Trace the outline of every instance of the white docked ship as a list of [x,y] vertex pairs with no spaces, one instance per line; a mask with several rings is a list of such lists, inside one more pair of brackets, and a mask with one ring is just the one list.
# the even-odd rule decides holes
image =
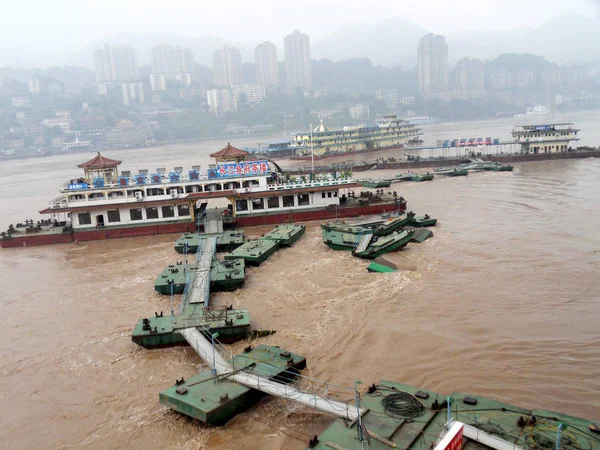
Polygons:
[[92,159],[77,166],[83,170],[83,175],[65,182],[60,189],[60,195],[41,213],[49,215],[50,219],[11,226],[0,238],[0,247],[10,247],[193,231],[203,225],[202,216],[210,201],[220,199],[224,224],[248,226],[298,221],[319,220],[354,215],[383,213],[406,209],[405,202],[398,197],[354,198],[353,189],[362,186],[347,175],[340,177],[327,175],[311,180],[290,180],[272,170],[267,160],[247,160],[248,153],[230,145],[211,155],[217,162],[216,166],[203,172],[198,165],[186,170],[182,167],[175,167],[171,172],[162,167],[153,171],[139,170],[134,173],[118,170],[121,161],[104,157],[99,153]]
[[325,125],[322,120],[318,126],[306,132],[299,132],[292,135],[290,140],[270,143],[268,147],[262,148],[246,149],[259,154],[267,154],[273,157],[290,157],[291,159],[302,160],[318,159],[359,153],[402,148],[412,143],[422,142],[419,138],[422,134],[422,130],[415,125],[403,119],[398,119],[396,115],[387,115],[376,121],[375,125],[369,126],[365,125],[349,126],[338,129],[332,129]]
[[573,123],[557,123],[555,124],[523,125],[515,127],[512,132],[515,142],[521,144],[521,153],[531,154],[552,153],[564,152],[568,151],[570,142],[579,140],[576,135],[580,130],[575,128]]

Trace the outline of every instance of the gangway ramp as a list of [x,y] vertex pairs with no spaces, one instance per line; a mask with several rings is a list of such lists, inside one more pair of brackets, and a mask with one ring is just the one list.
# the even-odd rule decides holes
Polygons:
[[186,286],[183,297],[182,305],[186,305],[204,303],[205,308],[209,306],[210,290],[210,274],[212,262],[216,252],[217,236],[208,236],[199,243],[197,253],[197,268],[189,269],[190,279]]
[[277,382],[265,377],[239,370],[235,370],[221,353],[221,348],[213,345],[198,328],[188,328],[181,330],[181,334],[201,358],[214,370],[216,375],[226,377],[230,380],[265,393],[298,403],[303,405],[353,422],[357,420],[360,415],[364,414],[365,410],[359,408],[353,403],[344,402],[322,397],[313,393],[309,393],[288,385]]
[[358,253],[363,252],[367,249],[371,242],[373,238],[374,234],[372,232],[365,234],[360,238],[354,252]]
[[205,221],[205,234],[222,233],[223,231],[223,222],[221,210],[217,209],[206,210]]

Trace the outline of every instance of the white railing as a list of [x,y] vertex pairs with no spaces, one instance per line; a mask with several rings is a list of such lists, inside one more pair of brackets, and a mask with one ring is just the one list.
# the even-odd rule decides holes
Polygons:
[[67,206],[67,201],[66,196],[62,195],[60,195],[49,202],[49,206],[51,207],[58,208],[63,206]]
[[350,388],[346,388],[301,375],[299,376],[302,389],[274,381],[267,377],[254,373],[250,373],[231,366],[235,361],[234,357],[230,359],[231,363],[226,358],[232,354],[228,350],[222,355],[223,348],[217,345],[217,340],[213,348],[212,342],[214,338],[209,341],[201,331],[195,328],[187,328],[180,330],[181,334],[196,352],[211,368],[216,377],[226,377],[233,381],[275,396],[286,399],[337,417],[352,421],[356,420],[366,411],[352,401],[335,400],[331,396],[335,389],[351,398],[355,391]]

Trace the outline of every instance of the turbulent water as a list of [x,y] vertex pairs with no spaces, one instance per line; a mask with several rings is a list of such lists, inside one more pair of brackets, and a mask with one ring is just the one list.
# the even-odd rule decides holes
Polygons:
[[[249,308],[254,329],[278,329],[276,334],[256,341],[288,348],[309,358],[306,374],[348,387],[358,378],[366,385],[384,379],[425,387],[446,394],[457,391],[487,396],[526,407],[540,407],[600,421],[600,207],[600,159],[523,163],[512,173],[480,173],[466,177],[393,185],[407,199],[410,210],[440,218],[433,238],[389,256],[403,271],[391,274],[368,274],[366,261],[327,248],[322,242],[318,224],[310,224],[305,236],[292,247],[278,252],[259,268],[249,268],[245,287],[235,292],[213,294],[213,304]],[[150,351],[139,348],[129,340],[136,320],[170,308],[168,299],[153,292],[153,280],[165,265],[179,259],[173,248],[174,235],[0,250],[0,275],[5,279],[0,302],[4,314],[0,366],[0,447],[13,449],[82,447],[101,448],[127,448],[304,449],[308,437],[324,429],[333,419],[299,406],[270,398],[220,428],[207,427],[158,405],[158,394],[180,377],[190,377],[204,367],[195,353],[186,347]],[[31,215],[54,196],[57,184],[78,172],[73,166],[86,157],[77,155],[3,163],[0,203],[7,224]],[[138,169],[204,162],[215,144],[122,152],[123,159],[140,161]],[[258,235],[269,228],[246,229],[247,236]],[[237,343],[232,350],[240,351],[248,343]]]

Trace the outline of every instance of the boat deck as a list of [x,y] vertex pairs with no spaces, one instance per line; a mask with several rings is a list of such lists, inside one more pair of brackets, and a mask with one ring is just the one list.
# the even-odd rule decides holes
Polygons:
[[258,239],[254,240],[248,241],[225,256],[225,260],[244,259],[246,264],[258,266],[279,249],[279,244],[275,241],[267,239]]
[[306,230],[306,226],[299,224],[286,224],[284,225],[277,225],[275,228],[264,235],[263,238],[277,242],[280,246],[290,246],[294,243],[304,234]]
[[223,261],[213,260],[210,275],[210,290],[214,292],[219,291],[231,291],[241,287],[245,281],[245,264],[243,259],[224,260]]
[[[245,240],[244,231],[242,230],[227,230],[220,233],[216,233],[217,239],[217,252],[228,252],[233,250],[243,244]],[[195,253],[201,240],[209,236],[208,234],[200,233],[185,233],[176,241],[175,246],[176,251],[183,254]]]
[[[258,391],[232,381],[224,377],[215,380],[212,371],[205,371],[186,380],[179,382],[159,394],[160,403],[188,416],[210,424],[223,424],[258,401],[264,394]],[[244,371],[265,377],[278,382],[286,383],[295,380],[295,375],[306,366],[306,358],[277,347],[261,345],[235,356],[230,362],[234,371]]]
[[232,342],[244,338],[250,330],[250,317],[247,309],[228,309],[224,308],[212,310],[205,309],[202,305],[187,305],[179,315],[169,316],[155,313],[155,317],[141,319],[134,328],[131,338],[134,343],[146,348],[159,348],[180,345],[187,345],[185,338],[180,334],[180,330],[191,327],[196,327],[211,333],[218,332],[220,342]]
[[194,264],[188,265],[178,261],[176,264],[172,264],[167,266],[156,279],[155,284],[155,290],[160,293],[166,295],[171,295],[171,284],[173,288],[172,294],[179,294],[183,293],[187,281],[187,277],[190,270],[196,271],[198,266]]
[[405,229],[412,229],[413,233],[411,237],[411,241],[421,243],[433,236],[433,232],[432,231],[425,228],[416,228],[408,227]]
[[[383,380],[360,397],[360,406],[366,410],[362,419],[372,450],[386,450],[393,448],[428,450],[434,447],[449,418],[464,423],[465,448],[489,448],[481,443],[487,439],[503,439],[508,446],[502,448],[539,449],[552,450],[556,448],[559,422],[567,426],[562,433],[560,449],[600,449],[600,434],[590,431],[591,421],[544,410],[530,410],[482,397],[460,393],[451,394],[450,415],[447,409],[446,397],[432,391]],[[307,448],[323,450],[357,448],[357,423],[352,423],[339,419],[317,437],[319,442]]]

